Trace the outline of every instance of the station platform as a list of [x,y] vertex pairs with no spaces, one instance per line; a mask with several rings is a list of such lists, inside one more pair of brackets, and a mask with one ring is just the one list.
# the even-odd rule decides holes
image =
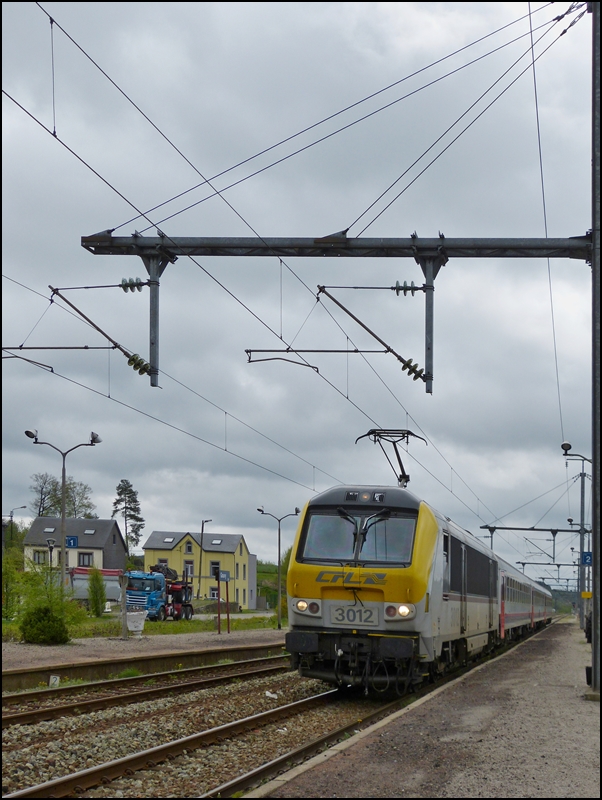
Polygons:
[[495,660],[482,665],[404,709],[254,791],[244,797],[302,798],[389,797],[427,798],[450,797],[509,798],[600,798],[600,703],[588,701],[594,697],[586,683],[586,666],[591,665],[591,647],[574,617],[562,619]]

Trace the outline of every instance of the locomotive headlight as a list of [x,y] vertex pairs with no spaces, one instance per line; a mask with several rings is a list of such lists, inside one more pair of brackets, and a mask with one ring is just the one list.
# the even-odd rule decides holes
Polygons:
[[389,604],[385,606],[385,619],[389,621],[399,621],[400,619],[407,620],[413,619],[416,614],[416,609],[414,605],[405,603],[397,605]]
[[297,601],[296,606],[297,610],[301,612],[305,612],[306,611],[308,607],[308,603],[304,600],[301,600]]

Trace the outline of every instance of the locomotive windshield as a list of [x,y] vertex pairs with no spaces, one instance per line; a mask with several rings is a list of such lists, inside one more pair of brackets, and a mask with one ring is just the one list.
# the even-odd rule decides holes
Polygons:
[[408,565],[411,560],[416,519],[415,515],[383,508],[371,513],[366,509],[362,509],[362,513],[358,514],[356,509],[338,507],[334,509],[320,509],[310,513],[302,542],[300,557],[303,560],[352,564],[379,564],[383,563]]

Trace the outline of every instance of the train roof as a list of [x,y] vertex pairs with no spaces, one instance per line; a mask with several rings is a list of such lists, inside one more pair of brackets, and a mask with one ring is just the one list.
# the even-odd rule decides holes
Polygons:
[[309,502],[309,507],[325,505],[331,506],[345,504],[346,506],[356,504],[360,507],[364,505],[370,506],[383,505],[389,508],[397,508],[417,511],[422,501],[406,489],[394,486],[339,485],[314,496]]

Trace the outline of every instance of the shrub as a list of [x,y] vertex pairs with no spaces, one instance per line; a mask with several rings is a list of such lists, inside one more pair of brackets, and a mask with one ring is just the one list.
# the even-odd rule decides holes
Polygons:
[[49,606],[42,605],[30,609],[21,616],[19,626],[23,641],[36,644],[66,644],[70,638],[64,616],[59,615]]
[[106,589],[101,571],[97,568],[92,568],[89,574],[88,581],[88,601],[90,610],[93,616],[98,618],[102,617],[106,601]]

